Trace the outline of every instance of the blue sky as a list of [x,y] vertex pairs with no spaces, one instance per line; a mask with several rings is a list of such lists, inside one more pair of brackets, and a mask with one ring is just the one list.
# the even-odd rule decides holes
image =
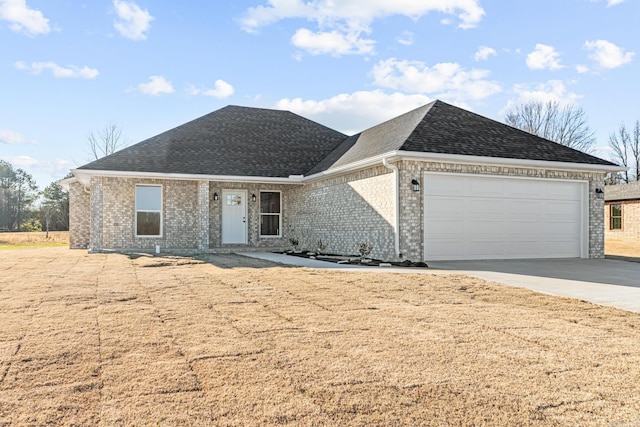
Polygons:
[[173,2],[156,0],[0,0],[0,157],[32,174],[42,188],[89,160],[87,135],[113,123],[121,126],[130,144],[140,141],[229,104],[289,110],[350,134],[439,98],[502,122],[509,108],[530,100],[552,100],[579,105],[588,115],[588,124],[597,134],[600,156],[608,159],[607,140],[623,121],[629,127],[639,118],[640,4],[635,0],[270,0],[204,1]]

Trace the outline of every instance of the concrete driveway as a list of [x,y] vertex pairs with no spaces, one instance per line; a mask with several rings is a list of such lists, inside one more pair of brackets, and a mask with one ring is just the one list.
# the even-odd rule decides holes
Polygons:
[[612,306],[626,310],[640,312],[640,263],[609,259],[535,259],[531,260],[501,260],[429,262],[429,269],[452,270],[472,276],[513,286],[526,288],[548,294],[577,298],[603,305]]

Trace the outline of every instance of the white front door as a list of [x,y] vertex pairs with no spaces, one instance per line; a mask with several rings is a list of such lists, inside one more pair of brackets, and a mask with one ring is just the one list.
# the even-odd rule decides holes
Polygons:
[[222,244],[247,244],[247,190],[222,190]]

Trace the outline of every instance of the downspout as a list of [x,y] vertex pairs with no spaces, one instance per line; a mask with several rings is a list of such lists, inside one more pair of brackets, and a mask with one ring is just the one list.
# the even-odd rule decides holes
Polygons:
[[393,185],[395,205],[395,218],[394,231],[395,253],[398,258],[402,258],[402,255],[400,251],[400,236],[399,230],[400,226],[399,185],[399,170],[397,166],[389,163],[387,158],[383,158],[382,161],[383,166],[390,169],[394,172],[394,181]]

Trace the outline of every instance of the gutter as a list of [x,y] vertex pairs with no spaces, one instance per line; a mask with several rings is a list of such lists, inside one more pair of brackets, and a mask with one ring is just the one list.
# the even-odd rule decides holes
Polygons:
[[389,163],[386,156],[382,161],[383,166],[390,169],[394,172],[394,181],[393,185],[394,195],[395,218],[394,231],[394,243],[395,253],[398,258],[402,258],[399,242],[400,238],[399,232],[400,224],[400,219],[399,180],[399,170],[397,166]]

